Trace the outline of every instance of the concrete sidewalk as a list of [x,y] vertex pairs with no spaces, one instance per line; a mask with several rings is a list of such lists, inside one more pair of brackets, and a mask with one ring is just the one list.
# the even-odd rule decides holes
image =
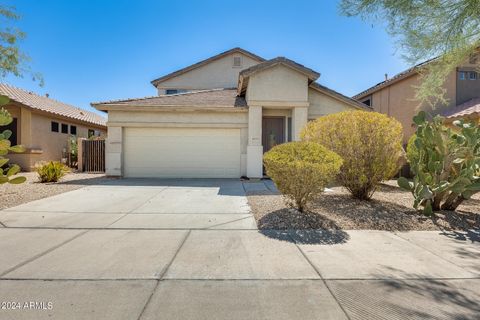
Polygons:
[[[480,313],[480,248],[478,232],[444,234],[436,232],[326,231],[258,231],[251,224],[239,221],[252,219],[241,185],[234,181],[219,181],[127,182],[123,181],[81,189],[0,212],[0,221],[6,226],[0,229],[0,294],[6,308],[0,310],[0,319],[356,319],[475,319]],[[86,204],[78,199],[91,198]],[[172,202],[171,198],[184,200]]]

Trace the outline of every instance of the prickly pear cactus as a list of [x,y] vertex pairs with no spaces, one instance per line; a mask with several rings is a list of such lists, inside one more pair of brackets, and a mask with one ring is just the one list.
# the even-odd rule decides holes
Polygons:
[[432,121],[428,121],[426,113],[422,111],[412,119],[417,126],[416,135],[410,148],[417,149],[412,151],[416,156],[409,158],[411,169],[414,175],[413,181],[409,181],[404,177],[398,179],[398,185],[405,190],[411,191],[414,197],[414,208],[422,208],[425,214],[430,215],[433,211],[444,210],[454,210],[464,201],[480,190],[480,178],[478,174],[480,167],[480,129],[477,125],[460,120],[454,122],[455,129],[444,126],[444,118],[438,116],[434,117]]
[[[7,183],[15,184],[19,184],[25,182],[26,178],[21,176],[13,178],[11,177],[21,171],[19,165],[13,165],[6,169],[2,168],[10,161],[5,157],[9,152],[13,152],[17,153],[26,151],[22,146],[11,146],[9,139],[13,133],[9,130],[5,130],[0,133],[0,184]],[[4,108],[0,108],[0,126],[4,126],[10,124],[13,120],[10,114]],[[8,103],[8,98],[0,95],[0,107]]]

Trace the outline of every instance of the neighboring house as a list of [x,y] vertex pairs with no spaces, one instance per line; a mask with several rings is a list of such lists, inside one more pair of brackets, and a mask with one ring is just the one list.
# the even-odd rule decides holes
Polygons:
[[266,60],[240,48],[235,48],[151,82],[159,92],[158,96],[144,98],[91,103],[96,109],[108,112],[108,133],[106,159],[107,174],[113,176],[137,177],[234,178],[245,176],[256,178],[263,176],[262,154],[276,144],[299,139],[300,131],[308,121],[326,114],[353,109],[368,109],[363,104],[316,83],[320,74],[284,57]]
[[9,97],[10,103],[3,107],[13,116],[13,121],[9,126],[0,127],[0,131],[10,129],[13,133],[10,139],[12,144],[20,144],[26,147],[27,151],[21,154],[9,154],[8,158],[14,163],[18,164],[26,171],[31,171],[37,162],[54,160],[59,161],[64,157],[67,146],[68,138],[72,135],[79,137],[84,137],[106,135],[106,119],[100,115],[42,96],[5,84],[0,84],[0,94]]
[[404,143],[406,143],[411,135],[416,131],[412,121],[413,116],[421,109],[429,112],[433,114],[440,114],[447,117],[447,121],[452,121],[460,117],[472,117],[477,120],[480,109],[480,79],[478,71],[480,64],[480,57],[476,55],[470,58],[466,63],[456,68],[455,71],[449,74],[443,86],[448,103],[445,105],[438,105],[433,109],[427,106],[419,106],[420,102],[415,100],[415,87],[420,84],[420,72],[424,66],[435,61],[430,60],[415,66],[352,97],[373,108],[374,111],[380,112],[386,114],[395,118],[401,122],[404,128]]

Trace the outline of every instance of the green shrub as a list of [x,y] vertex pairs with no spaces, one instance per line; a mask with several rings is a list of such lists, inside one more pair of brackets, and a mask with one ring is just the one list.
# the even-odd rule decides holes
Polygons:
[[414,133],[409,139],[407,144],[406,153],[407,160],[409,164],[415,163],[418,159],[418,151],[416,147],[415,146],[416,135]]
[[469,199],[472,195],[480,190],[480,178],[477,174],[480,167],[480,128],[472,123],[466,123],[462,120],[455,121],[456,131],[444,126],[444,118],[437,116],[431,121],[426,121],[426,115],[423,111],[413,118],[417,128],[415,137],[410,145],[410,154],[409,159],[414,178],[412,182],[402,177],[398,181],[399,186],[412,192],[414,199],[414,208],[422,207],[425,214],[430,214],[434,211],[443,210],[455,210],[465,199]]
[[[9,159],[5,157],[9,152],[13,152],[17,153],[24,152],[25,148],[22,146],[11,146],[9,139],[12,134],[11,130],[5,130],[0,133],[0,184],[6,183],[15,184],[19,184],[25,182],[26,178],[22,176],[12,178],[12,176],[20,172],[20,167],[15,164],[11,165],[7,168],[5,168],[9,161]],[[0,110],[0,126],[5,126],[11,123],[13,119],[6,109],[2,108]],[[0,106],[7,104],[10,100],[6,97],[0,95]]]
[[274,147],[264,155],[264,163],[267,173],[287,200],[287,204],[296,208],[302,212],[306,209],[308,203],[324,190],[325,186],[337,175],[342,163],[341,158],[335,153],[316,143],[310,142],[292,142],[283,144]]
[[402,147],[402,126],[398,121],[380,113],[363,111],[347,111],[324,116],[307,124],[302,133],[302,139],[319,143],[341,156],[343,160],[343,165],[338,176],[339,181],[355,198],[364,199],[370,199],[378,186],[382,181],[390,179],[398,172],[404,161],[404,151]]
[[66,174],[70,171],[68,167],[62,163],[57,161],[49,161],[51,162],[41,163],[36,166],[36,171],[39,177],[39,181],[43,183],[48,182],[57,182]]

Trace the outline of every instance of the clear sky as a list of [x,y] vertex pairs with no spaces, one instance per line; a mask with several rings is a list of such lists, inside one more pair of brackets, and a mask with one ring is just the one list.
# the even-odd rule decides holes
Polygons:
[[46,84],[41,88],[27,76],[23,79],[8,77],[4,82],[42,94],[49,93],[52,98],[91,110],[89,102],[156,95],[155,88],[150,84],[151,80],[234,47],[241,47],[267,59],[279,56],[285,56],[321,73],[320,83],[349,96],[353,95],[383,80],[385,72],[392,76],[408,67],[397,52],[394,41],[386,34],[382,25],[341,16],[336,0],[292,1],[236,1],[220,0],[216,1],[92,0],[0,0],[3,4],[15,6],[22,19],[16,25],[28,34],[21,46],[32,59],[31,66],[33,70],[42,73]]

